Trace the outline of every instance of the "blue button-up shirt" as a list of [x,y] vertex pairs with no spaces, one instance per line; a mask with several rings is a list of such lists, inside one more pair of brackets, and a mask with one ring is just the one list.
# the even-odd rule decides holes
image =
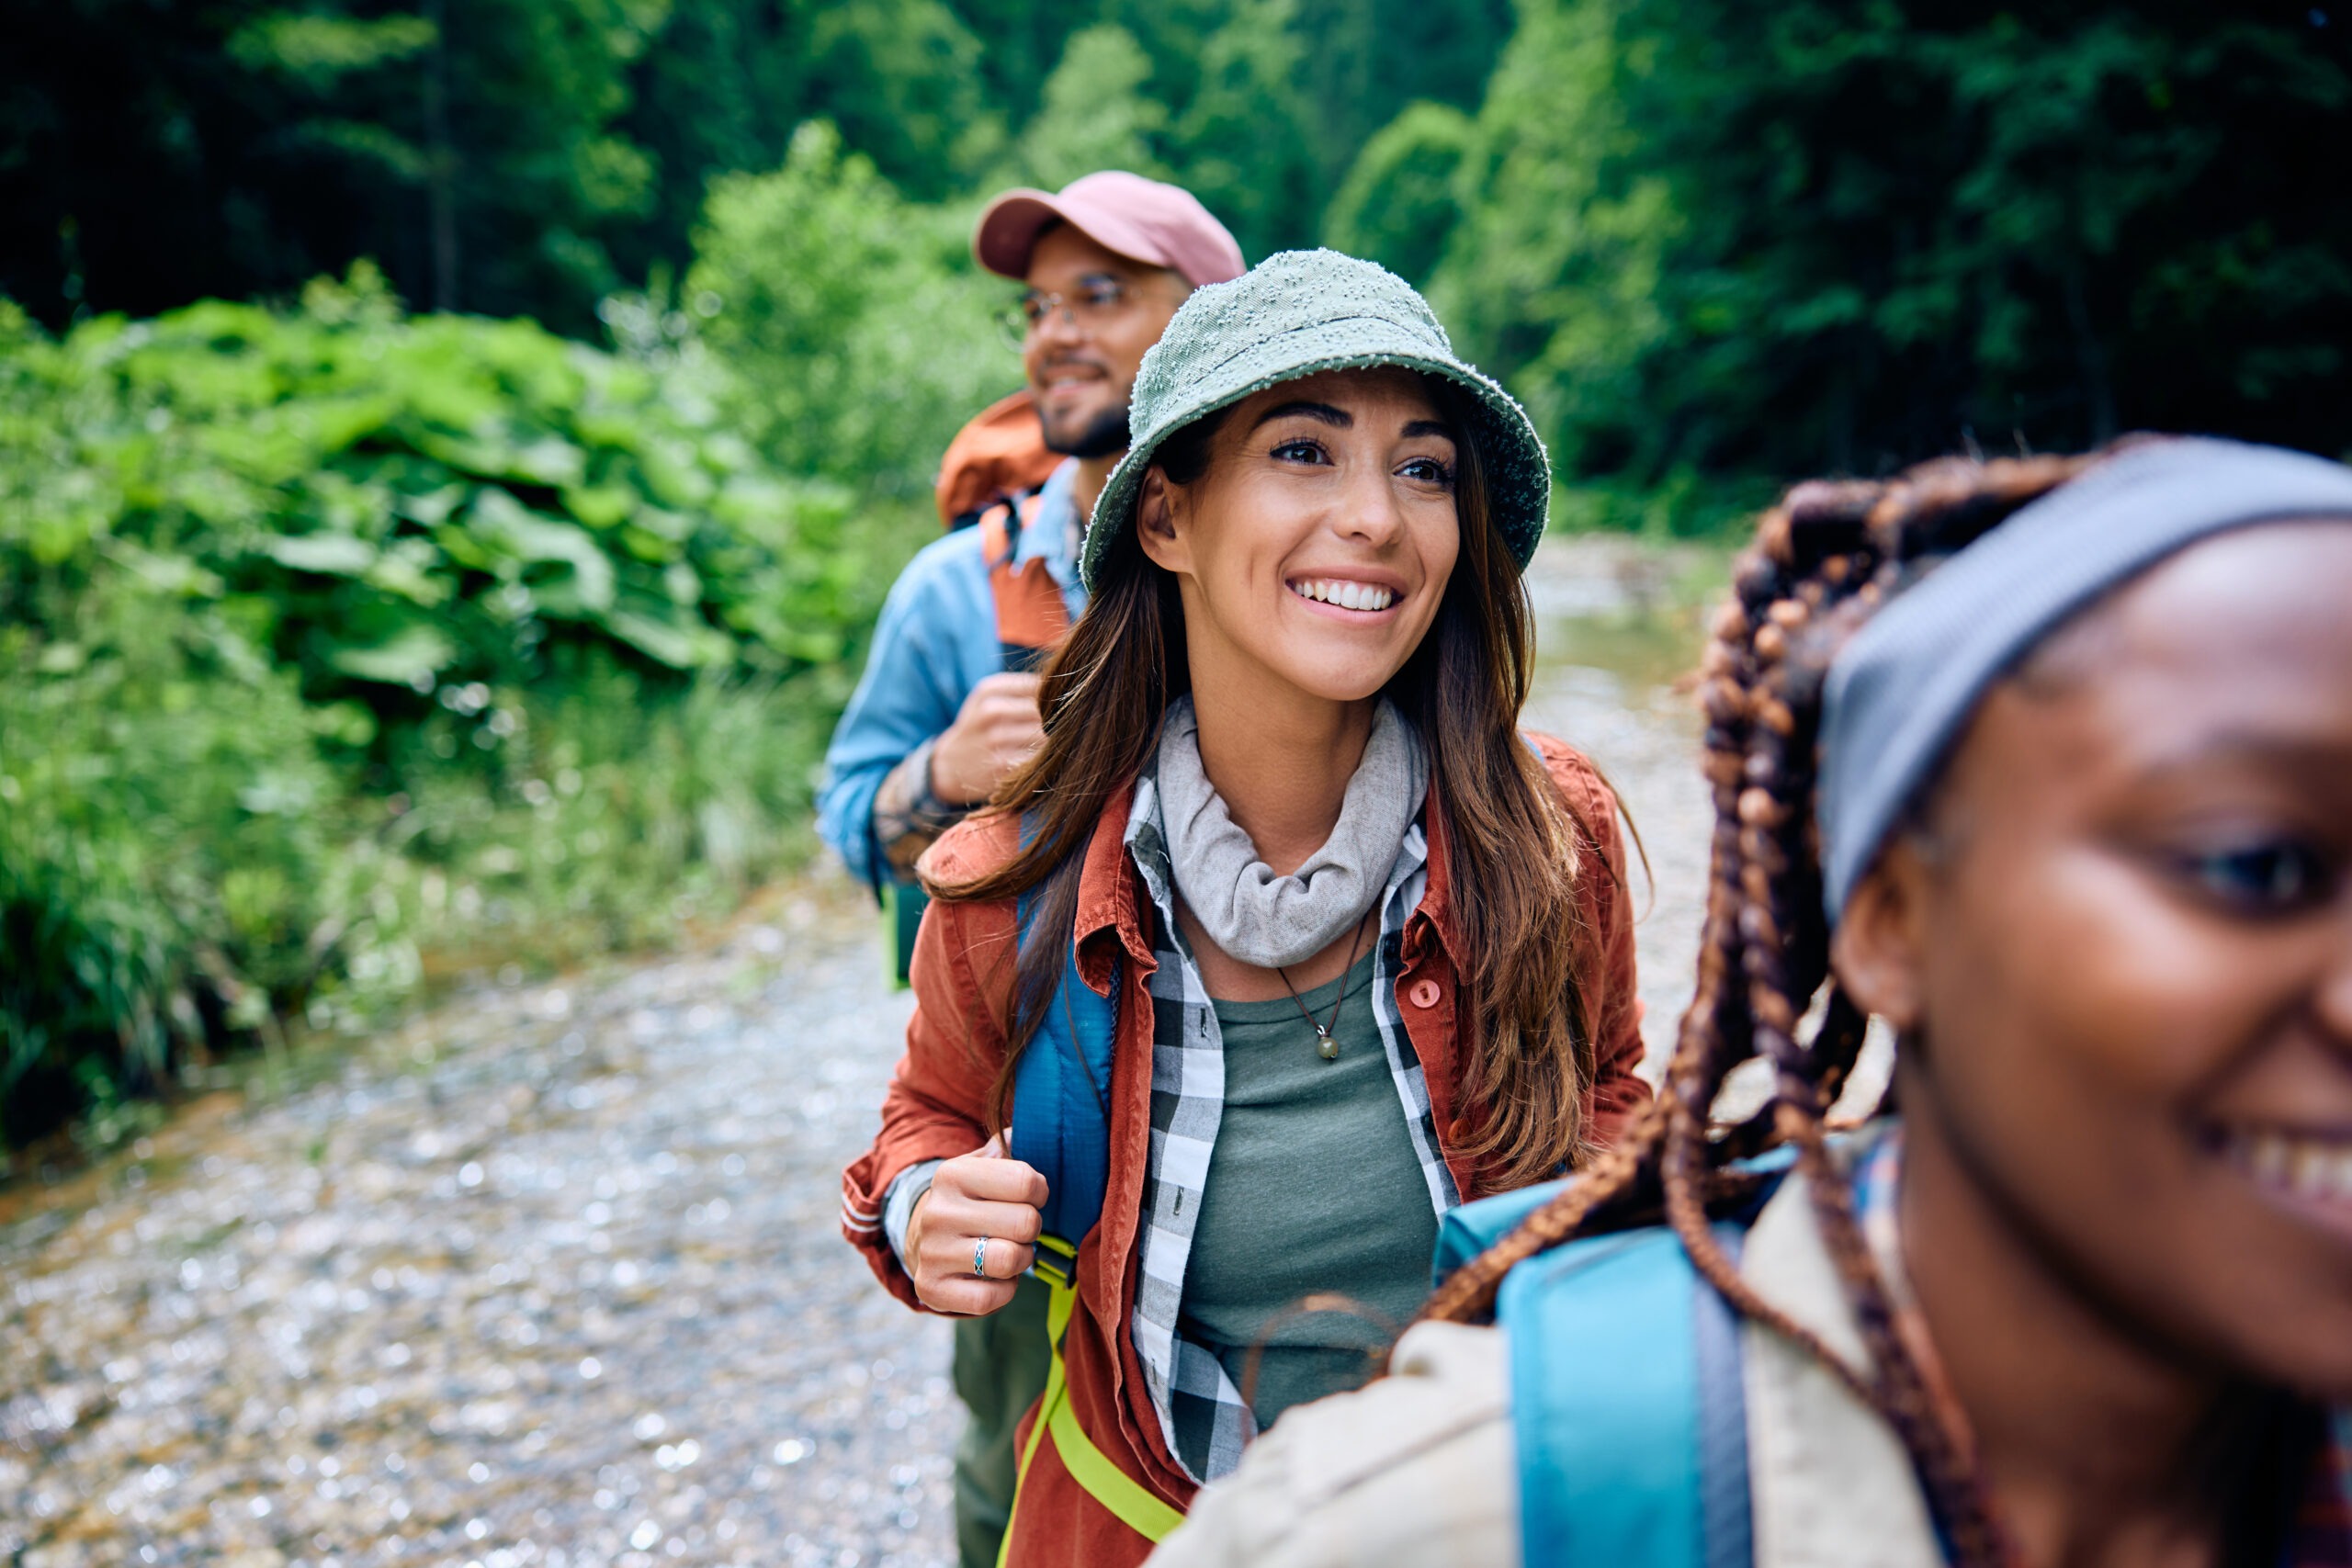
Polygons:
[[[876,887],[890,870],[872,830],[875,796],[890,771],[926,740],[944,732],[979,681],[1005,670],[980,528],[968,526],[924,547],[896,581],[883,608],[865,671],[829,745],[819,798],[819,831],[854,874]],[[1057,467],[1042,489],[1036,517],[1018,536],[1015,562],[1042,559],[1062,592],[1073,622],[1087,600],[1077,573],[1077,547],[1083,522],[1074,501],[1075,459]]]

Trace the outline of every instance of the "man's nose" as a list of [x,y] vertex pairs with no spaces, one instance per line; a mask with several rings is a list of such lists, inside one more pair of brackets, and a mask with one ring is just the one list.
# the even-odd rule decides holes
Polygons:
[[1051,301],[1031,330],[1031,341],[1042,347],[1086,342],[1089,334],[1079,322],[1076,310],[1066,301]]

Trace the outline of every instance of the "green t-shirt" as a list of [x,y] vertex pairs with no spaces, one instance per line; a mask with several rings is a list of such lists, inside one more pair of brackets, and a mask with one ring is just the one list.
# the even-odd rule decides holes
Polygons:
[[[1236,1386],[1248,1392],[1250,1352],[1263,1343],[1250,1402],[1262,1428],[1291,1406],[1363,1385],[1376,1370],[1378,1359],[1428,1294],[1436,1218],[1371,1005],[1374,962],[1368,954],[1341,978],[1300,998],[1321,1020],[1346,988],[1333,1032],[1341,1048],[1334,1061],[1318,1055],[1317,1033],[1292,1000],[1215,1003],[1225,1060],[1225,1100],[1189,1256],[1181,1310],[1184,1334],[1216,1352]],[[1346,1297],[1355,1311],[1288,1311],[1317,1293]]]

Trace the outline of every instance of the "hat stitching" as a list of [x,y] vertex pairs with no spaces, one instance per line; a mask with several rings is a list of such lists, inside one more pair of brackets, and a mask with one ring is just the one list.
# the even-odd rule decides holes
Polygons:
[[[1397,325],[1388,317],[1364,314],[1326,318],[1286,329],[1275,336],[1245,344],[1215,365],[1195,370],[1195,379],[1205,380],[1238,361],[1252,354],[1267,349],[1285,338],[1304,333],[1321,331],[1356,321],[1372,321],[1389,326]],[[1298,375],[1284,375],[1281,379],[1299,379]]]

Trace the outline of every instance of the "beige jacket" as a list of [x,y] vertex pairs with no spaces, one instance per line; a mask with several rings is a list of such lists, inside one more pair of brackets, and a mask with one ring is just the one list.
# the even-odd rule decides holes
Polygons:
[[[1250,1450],[1238,1472],[1201,1493],[1182,1527],[1151,1557],[1149,1568],[1517,1568],[1521,1562],[1518,1472],[1510,1416],[1507,1348],[1502,1329],[1430,1324],[1411,1330],[1399,1344],[1395,1374],[1362,1391],[1294,1409]],[[1805,1352],[1751,1322],[1742,1327],[1754,1541],[1758,1568],[1939,1568],[1942,1562],[1910,1461],[1894,1433]],[[1832,1265],[1815,1227],[1802,1177],[1790,1177],[1766,1206],[1748,1235],[1742,1271],[1762,1294],[1859,1366],[1867,1359]]]

